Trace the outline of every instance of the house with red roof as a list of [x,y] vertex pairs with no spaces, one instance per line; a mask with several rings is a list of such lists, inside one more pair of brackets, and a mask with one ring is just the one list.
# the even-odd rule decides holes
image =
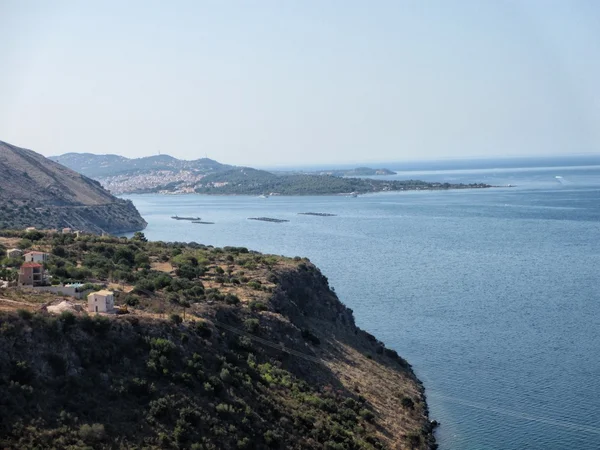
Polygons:
[[44,284],[45,280],[45,276],[44,269],[43,265],[38,263],[32,262],[25,262],[20,268],[18,281],[20,286],[39,286]]

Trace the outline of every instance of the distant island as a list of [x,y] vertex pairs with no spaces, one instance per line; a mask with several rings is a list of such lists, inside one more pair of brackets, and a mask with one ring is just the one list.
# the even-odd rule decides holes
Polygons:
[[206,158],[190,161],[180,160],[167,155],[160,155],[134,159],[130,159],[115,155],[100,155],[72,153],[50,158],[97,181],[114,194],[149,193],[174,194],[195,193],[213,195],[326,195],[361,194],[390,191],[486,188],[491,186],[481,183],[468,184],[427,182],[419,180],[386,180],[366,178],[359,178],[383,175],[395,175],[393,171],[384,168],[376,169],[366,167],[312,171],[280,171],[274,172],[246,167],[231,166]]

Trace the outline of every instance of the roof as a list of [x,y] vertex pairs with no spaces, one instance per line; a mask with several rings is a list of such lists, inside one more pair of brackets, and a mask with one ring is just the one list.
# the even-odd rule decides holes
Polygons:
[[105,296],[110,295],[114,295],[112,291],[104,290],[99,290],[101,291],[97,291],[90,294],[88,295],[100,295]]
[[30,262],[26,263],[25,263],[20,267],[25,268],[38,268],[42,267],[42,265],[38,263]]
[[44,252],[36,251],[32,251],[27,253],[26,254],[26,255],[31,254],[36,254],[40,255],[47,254]]
[[23,253],[22,252],[22,250],[17,248],[11,248],[13,249],[8,249],[7,252],[15,252],[15,251]]

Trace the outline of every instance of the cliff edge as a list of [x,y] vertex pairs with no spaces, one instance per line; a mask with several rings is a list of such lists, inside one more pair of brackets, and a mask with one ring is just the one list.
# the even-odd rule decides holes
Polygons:
[[[0,448],[68,448],[319,449],[431,449],[436,447],[422,386],[405,360],[355,324],[353,315],[329,287],[327,279],[309,260],[259,254],[240,247],[216,248],[193,243],[146,242],[142,234],[133,239],[104,236],[74,236],[49,233],[34,244],[37,250],[52,253],[45,267],[55,280],[65,281],[74,277],[84,278],[95,289],[111,289],[122,314],[86,314],[87,302],[55,294],[18,288],[0,289]],[[5,232],[0,244],[9,248],[14,234]],[[61,314],[51,314],[59,307],[65,309]]]

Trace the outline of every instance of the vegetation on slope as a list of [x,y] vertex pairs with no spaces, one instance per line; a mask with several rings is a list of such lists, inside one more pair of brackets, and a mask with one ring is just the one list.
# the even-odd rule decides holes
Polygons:
[[96,181],[81,175],[30,150],[22,149],[0,141],[0,228],[19,228],[31,226],[42,228],[57,228],[70,227],[93,232],[120,232],[144,229],[146,223],[131,202],[114,197]]
[[[13,289],[0,291],[0,318],[0,445],[4,448],[285,448],[369,449],[386,448],[430,448],[434,446],[421,387],[407,363],[394,352],[354,325],[352,312],[342,305],[328,286],[327,280],[308,260],[259,254],[243,248],[215,248],[198,244],[148,242],[140,232],[133,239],[41,233],[28,241],[32,247],[53,254],[47,265],[55,280],[73,280],[104,285],[116,292],[116,304],[128,304],[130,314],[109,317],[67,313],[51,317],[40,306],[48,301],[48,295]],[[18,232],[4,232],[3,245],[10,247],[25,236]]]
[[250,194],[277,193],[283,195],[316,195],[339,194],[356,192],[360,194],[387,191],[451,189],[472,188],[485,188],[490,186],[483,184],[467,184],[433,183],[417,180],[379,180],[360,178],[346,178],[330,175],[276,175],[266,171],[244,168],[221,172],[204,177],[196,189],[196,192],[204,194]]

